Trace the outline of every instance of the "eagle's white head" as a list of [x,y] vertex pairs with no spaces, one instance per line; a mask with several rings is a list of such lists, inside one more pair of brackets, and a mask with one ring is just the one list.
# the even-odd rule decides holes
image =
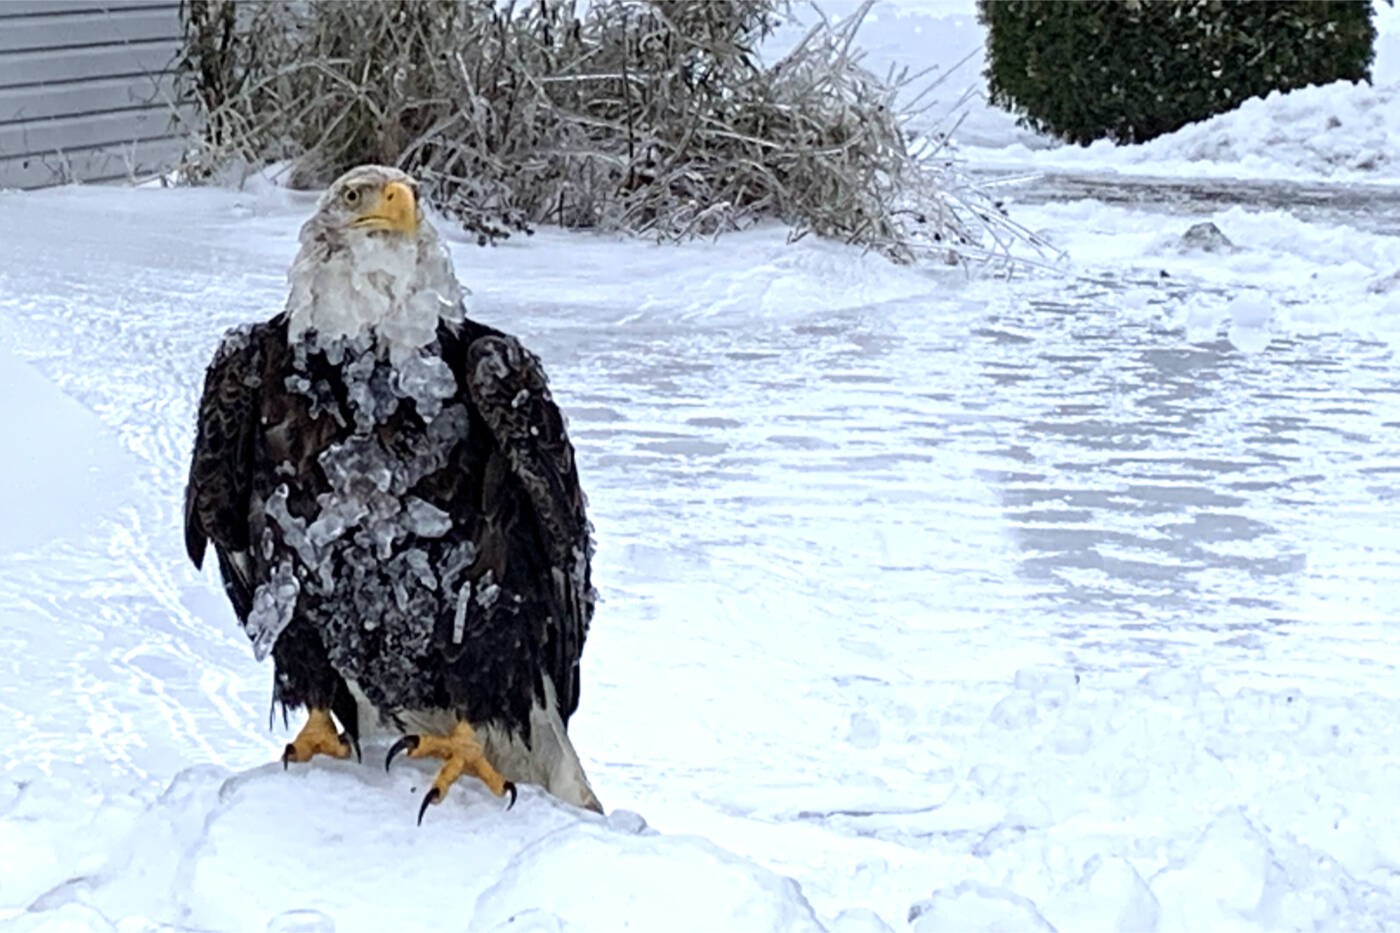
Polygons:
[[318,203],[316,213],[301,227],[301,247],[290,271],[289,336],[293,341],[312,328],[323,338],[354,337],[372,329],[396,363],[434,340],[439,320],[460,320],[463,314],[461,292],[448,253],[431,224],[425,221],[416,196],[417,181],[397,168],[365,164],[348,171],[331,184]]

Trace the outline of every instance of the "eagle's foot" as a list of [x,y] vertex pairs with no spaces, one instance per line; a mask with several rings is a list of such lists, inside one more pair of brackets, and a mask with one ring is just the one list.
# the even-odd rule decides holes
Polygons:
[[410,758],[438,757],[444,762],[420,806],[418,821],[420,825],[427,807],[444,799],[450,787],[462,774],[470,772],[480,779],[497,796],[509,795],[508,810],[516,801],[516,789],[513,783],[504,779],[500,774],[485,758],[481,745],[469,723],[460,720],[448,736],[418,735],[407,735],[401,738],[389,749],[385,762],[386,772],[398,753],[406,751]]
[[345,735],[338,733],[328,710],[312,708],[309,713],[307,722],[293,741],[286,746],[281,759],[285,770],[289,762],[307,762],[318,753],[337,758],[344,759],[350,756],[352,748]]

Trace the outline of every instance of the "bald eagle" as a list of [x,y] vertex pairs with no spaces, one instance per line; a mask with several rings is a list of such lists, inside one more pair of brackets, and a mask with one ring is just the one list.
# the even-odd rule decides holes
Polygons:
[[414,179],[394,168],[361,165],[334,181],[301,231],[285,310],[270,320],[226,332],[206,374],[185,500],[185,545],[197,568],[212,541],[228,597],[258,660],[274,658],[274,707],[307,709],[307,722],[283,753],[283,764],[359,754],[360,719],[401,736],[389,750],[385,767],[401,752],[444,762],[419,809],[418,820],[466,772],[514,803],[516,782],[536,783],[567,802],[602,811],[565,729],[579,702],[579,661],[593,611],[589,527],[570,441],[539,361],[514,338],[468,318],[447,251],[419,207]]

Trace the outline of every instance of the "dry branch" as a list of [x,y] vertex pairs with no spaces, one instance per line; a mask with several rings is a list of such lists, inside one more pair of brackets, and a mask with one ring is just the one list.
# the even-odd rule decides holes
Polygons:
[[538,0],[505,8],[490,0],[383,0],[369,4],[329,0],[185,0],[186,50],[181,62],[182,88],[206,115],[203,142],[184,168],[192,180],[214,176],[229,166],[295,160],[294,182],[313,187],[362,161],[396,164],[420,178],[432,202],[485,244],[544,222],[676,240],[740,229],[767,218],[781,219],[799,236],[811,232],[873,248],[901,262],[932,255],[980,256],[1025,233],[1000,224],[990,203],[946,165],[913,151],[894,106],[899,82],[881,81],[861,67],[854,36],[863,12],[838,25],[819,23],[781,62],[763,68],[754,50],[787,9],[781,0],[596,0],[581,17],[571,0]]

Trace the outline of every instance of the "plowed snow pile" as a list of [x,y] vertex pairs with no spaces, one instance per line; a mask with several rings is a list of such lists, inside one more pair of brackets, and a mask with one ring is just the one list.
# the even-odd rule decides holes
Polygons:
[[967,154],[973,163],[1027,161],[1037,166],[1084,170],[1116,170],[1168,175],[1197,175],[1390,182],[1397,180],[1396,152],[1400,150],[1400,85],[1374,87],[1364,83],[1339,82],[1248,99],[1237,108],[1139,145],[1119,146],[1103,139],[1086,147],[1072,146],[1033,151],[1019,144],[996,150],[968,149]]

